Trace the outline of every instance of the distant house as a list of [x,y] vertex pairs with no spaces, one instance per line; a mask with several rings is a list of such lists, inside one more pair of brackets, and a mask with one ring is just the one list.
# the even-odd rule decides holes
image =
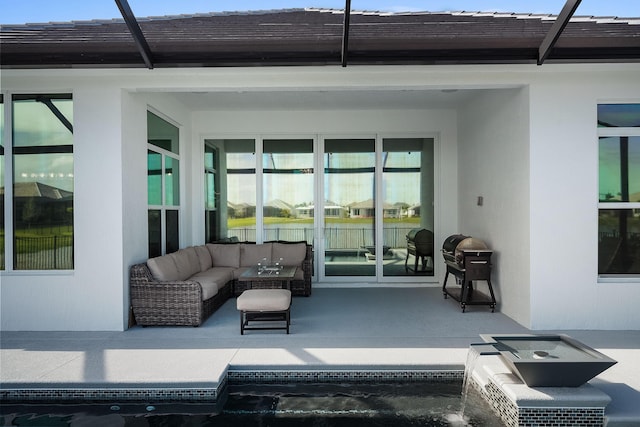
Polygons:
[[264,206],[264,217],[289,217],[296,216],[296,210],[289,204],[283,201],[278,199],[267,202]]
[[310,206],[304,206],[296,207],[295,209],[299,218],[313,218],[314,216],[314,206],[312,205]]
[[[369,199],[364,201],[353,203],[348,205],[350,218],[371,218],[375,216],[375,208],[373,199]],[[402,214],[402,204],[395,204],[383,203],[383,218],[400,218]]]
[[256,208],[254,205],[250,205],[246,203],[241,203],[237,204],[229,202],[228,201],[227,206],[228,212],[230,217],[234,218],[238,218],[255,217],[256,213]]
[[[324,209],[324,214],[325,218],[343,218],[347,217],[349,208],[329,203],[331,204],[325,204]],[[312,205],[308,206],[302,206],[296,208],[299,217],[304,218],[313,218],[314,216],[315,207]]]
[[375,216],[375,211],[374,202],[372,198],[367,200],[353,203],[348,205],[349,213],[349,218],[371,218]]

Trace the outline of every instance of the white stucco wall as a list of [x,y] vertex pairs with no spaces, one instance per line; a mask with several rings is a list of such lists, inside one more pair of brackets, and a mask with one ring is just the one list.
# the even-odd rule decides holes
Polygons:
[[598,283],[597,275],[598,187],[598,147],[596,106],[600,102],[640,102],[640,73],[636,70],[613,72],[585,72],[575,69],[570,72],[536,76],[532,79],[531,90],[530,198],[531,212],[530,228],[531,238],[531,327],[535,329],[640,329],[640,311],[637,306],[640,299],[640,282]]
[[[483,92],[462,109],[459,119],[459,185],[458,189],[460,210],[459,233],[476,237],[486,242],[493,251],[492,285],[498,302],[497,309],[525,326],[530,326],[529,233],[529,105],[528,87],[515,89],[503,89]],[[486,292],[486,284],[481,282],[477,286]],[[478,196],[483,198],[482,207],[477,204]]]
[[[597,279],[597,153],[596,104],[602,101],[640,102],[640,66],[636,64],[611,65],[479,66],[447,67],[351,67],[345,70],[329,67],[161,70],[2,70],[2,90],[11,93],[74,92],[76,270],[72,272],[4,272],[0,274],[1,330],[122,330],[128,321],[128,266],[146,259],[146,110],[148,105],[181,127],[183,166],[182,194],[183,200],[181,246],[202,243],[202,139],[227,134],[379,134],[409,133],[437,135],[438,206],[436,243],[453,233],[462,232],[484,238],[497,250],[495,279],[503,312],[533,329],[640,329],[640,282],[599,283]],[[426,90],[446,87],[500,89],[483,93],[459,109],[397,110],[379,109],[303,111],[190,111],[172,98],[171,91],[306,90]],[[476,196],[484,196],[484,207],[475,206]],[[528,249],[520,249],[520,242],[529,240]],[[458,145],[469,150],[458,153]]]
[[129,321],[129,293],[127,288],[129,279],[129,272],[127,266],[144,261],[148,253],[147,208],[147,179],[146,168],[141,168],[140,164],[146,164],[147,160],[146,144],[147,140],[147,131],[146,124],[147,114],[146,105],[144,97],[123,91],[122,96],[122,160],[123,164],[122,177],[122,208],[123,264],[121,272],[121,282],[126,290],[123,294],[123,325],[127,328]]
[[[75,267],[72,272],[16,272],[3,274],[1,287],[2,297],[1,325],[3,330],[121,330],[123,326],[123,314],[124,289],[122,282],[123,243],[122,236],[122,201],[121,100],[120,91],[102,87],[96,84],[85,85],[54,81],[47,85],[39,84],[44,92],[63,91],[73,92],[74,108],[74,213]],[[16,91],[32,92],[38,88],[26,78],[23,85],[17,82]]]
[[[121,89],[121,83],[112,77],[92,79],[57,78],[44,80],[36,73],[9,79],[3,79],[3,90],[10,90],[15,93],[73,93],[74,113],[74,209],[75,269],[69,272],[38,271],[34,272],[3,272],[0,280],[1,330],[122,330],[127,327],[129,310],[128,269],[131,264],[147,259],[146,114],[148,106],[159,109],[180,125],[189,122],[189,114],[181,105],[165,95],[131,94]],[[184,155],[189,158],[192,152],[189,143],[191,139],[190,128],[181,126],[181,137],[184,141]],[[190,229],[191,208],[185,208],[184,229]],[[183,246],[190,244],[193,235],[185,233]],[[187,177],[183,183],[184,188],[192,182]],[[185,195],[186,205],[190,205],[191,197]]]

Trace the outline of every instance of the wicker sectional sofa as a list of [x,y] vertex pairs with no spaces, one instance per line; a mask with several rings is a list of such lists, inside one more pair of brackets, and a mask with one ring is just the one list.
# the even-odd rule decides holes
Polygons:
[[309,296],[311,293],[311,282],[313,271],[313,248],[305,242],[285,242],[279,241],[257,244],[248,242],[236,243],[215,243],[185,248],[173,253],[150,259],[143,263],[133,265],[130,269],[130,293],[132,311],[136,324],[143,326],[198,326],[203,322],[230,297],[240,295],[243,290],[236,279],[248,268],[254,266],[266,259],[268,263],[282,259],[284,264],[299,267],[291,286],[292,295]]

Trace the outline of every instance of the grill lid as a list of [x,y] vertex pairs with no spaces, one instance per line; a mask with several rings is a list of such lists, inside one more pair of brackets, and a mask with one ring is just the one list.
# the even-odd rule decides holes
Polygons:
[[463,261],[463,251],[468,250],[485,250],[489,248],[482,240],[468,236],[458,234],[450,236],[444,241],[442,250],[445,260],[461,264]]

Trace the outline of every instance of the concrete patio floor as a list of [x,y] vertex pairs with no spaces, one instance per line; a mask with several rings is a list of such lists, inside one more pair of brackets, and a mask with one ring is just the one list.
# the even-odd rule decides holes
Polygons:
[[590,331],[586,330],[530,331],[499,312],[493,313],[484,306],[470,306],[464,314],[453,300],[444,300],[439,288],[399,288],[315,288],[310,298],[294,297],[291,312],[291,334],[287,335],[281,331],[252,331],[243,336],[239,335],[239,318],[234,299],[228,301],[200,327],[135,327],[123,332],[1,332],[0,371],[1,391],[22,390],[113,388],[185,388],[216,387],[229,370],[394,370],[463,369],[469,344],[481,341],[479,333],[565,333],[617,360],[617,364],[589,382],[612,397],[612,402],[607,408],[608,426],[640,425],[640,331]]

